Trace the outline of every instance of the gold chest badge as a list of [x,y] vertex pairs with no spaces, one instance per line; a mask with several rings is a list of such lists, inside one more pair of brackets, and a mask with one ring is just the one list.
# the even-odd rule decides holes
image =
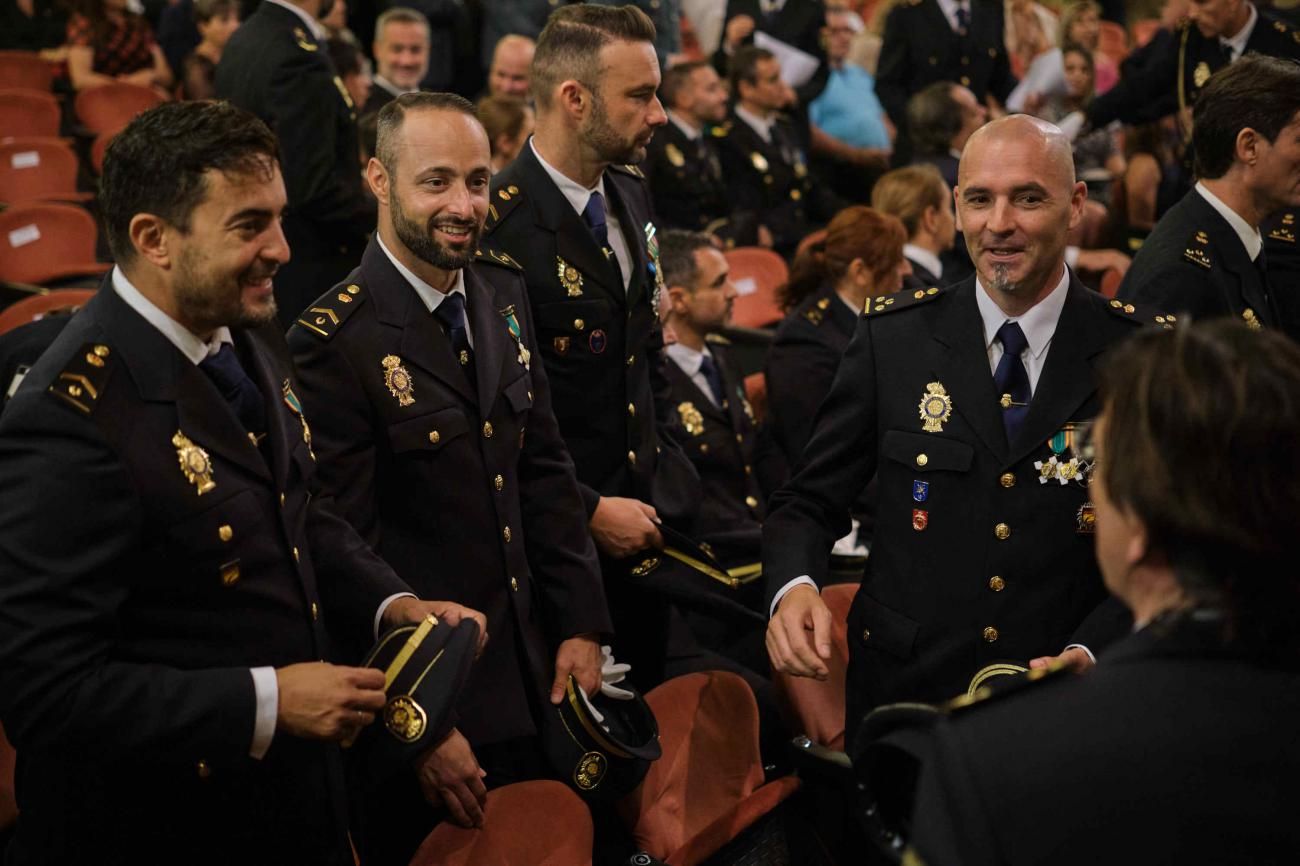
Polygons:
[[391,394],[398,399],[400,406],[411,406],[414,402],[413,393],[414,389],[413,382],[408,370],[401,363],[401,359],[394,355],[386,355],[381,362],[384,372],[384,381]]
[[561,258],[557,257],[557,273],[560,281],[568,297],[579,297],[583,295],[583,278],[580,272]]
[[769,168],[769,164],[765,158],[761,153],[755,151],[751,153],[751,162],[754,168],[760,172],[767,172]]
[[704,423],[702,415],[692,402],[684,401],[678,405],[677,410],[684,428],[691,436],[700,436],[704,431]]
[[926,391],[923,395],[919,404],[919,414],[925,432],[942,432],[943,426],[949,419],[952,411],[952,401],[943,385],[937,382],[933,382],[926,385]]
[[212,478],[212,466],[209,454],[178,430],[172,438],[172,443],[176,448],[180,468],[188,481],[196,486],[198,495],[202,495],[215,489],[216,485]]
[[1251,330],[1259,331],[1263,328],[1254,310],[1250,308],[1246,308],[1242,313],[1242,317],[1247,327]]
[[1193,83],[1198,88],[1202,88],[1210,78],[1212,73],[1207,63],[1203,61],[1198,63],[1193,72]]

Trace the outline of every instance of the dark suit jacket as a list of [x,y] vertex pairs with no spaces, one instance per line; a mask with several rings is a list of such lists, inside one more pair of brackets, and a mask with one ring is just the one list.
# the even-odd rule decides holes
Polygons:
[[656,130],[641,166],[653,199],[654,212],[663,227],[711,232],[732,245],[748,246],[756,243],[756,221],[753,214],[735,210],[728,196],[717,148],[717,136],[706,130],[699,141],[691,141],[674,123],[670,122]]
[[[312,418],[322,480],[337,498],[339,511],[421,596],[454,600],[487,614],[490,640],[457,704],[458,726],[474,746],[536,733],[532,706],[551,683],[554,650],[560,641],[581,633],[611,631],[596,563],[570,460],[550,408],[550,387],[537,354],[535,331],[520,272],[486,257],[464,271],[478,389],[473,391],[437,321],[374,240],[349,280],[322,296],[288,335],[302,381],[302,399]],[[389,390],[383,359],[396,358],[410,377],[412,389],[407,406]],[[532,359],[526,370],[502,311],[513,308]],[[341,322],[317,327],[311,312],[331,309]]]
[[[875,536],[863,583],[850,612],[849,718],[855,723],[870,706],[898,700],[941,700],[965,690],[971,677],[988,663],[1060,653],[1083,620],[1105,596],[1088,535],[1078,533],[1078,514],[1088,495],[1083,483],[1041,483],[1037,463],[1053,457],[1048,441],[1069,424],[1088,420],[1099,410],[1093,371],[1106,347],[1136,331],[1141,316],[1087,289],[1074,276],[1034,397],[1017,441],[1007,443],[989,366],[973,278],[946,289],[882,298],[862,317],[817,420],[803,460],[789,484],[773,496],[764,531],[764,570],[770,597],[800,574],[822,583],[831,544],[848,530],[848,507],[874,474],[879,484]],[[934,382],[952,401],[939,432],[924,431],[918,408]]]
[[271,3],[262,3],[231,37],[218,66],[215,81],[216,95],[261,117],[278,136],[289,208],[284,220],[284,230],[294,255],[276,275],[276,294],[282,322],[288,325],[325,287],[341,279],[358,262],[368,232],[375,223],[374,204],[362,193],[359,143],[356,124],[357,111],[323,49],[292,12]]
[[954,32],[936,0],[907,0],[892,8],[887,15],[876,79],[876,92],[884,108],[901,132],[907,129],[906,105],[910,97],[935,81],[950,81],[968,87],[982,105],[987,94],[1004,103],[1016,83],[1005,47],[1003,5],[995,0],[974,0],[970,5],[970,24],[965,39]]
[[1118,298],[1148,304],[1168,312],[1203,318],[1226,315],[1272,327],[1278,324],[1276,308],[1265,283],[1233,228],[1197,190],[1193,189],[1161,218],[1138,252],[1118,291]]
[[[1218,37],[1206,38],[1193,23],[1185,22],[1175,31],[1161,30],[1150,42],[1134,51],[1123,63],[1121,80],[1110,90],[1096,98],[1087,108],[1088,119],[1094,128],[1100,128],[1116,120],[1129,124],[1149,123],[1178,111],[1183,106],[1193,106],[1210,75],[1227,65],[1228,61]],[[1246,44],[1246,51],[1300,61],[1300,42],[1291,26],[1257,4],[1258,20]]]
[[941,280],[925,267],[915,260],[909,258],[908,261],[912,269],[912,274],[905,279],[904,288],[908,290],[923,289],[942,285]]
[[378,80],[374,80],[367,102],[358,113],[359,117],[377,112],[401,94],[390,89]]
[[792,254],[800,241],[821,224],[831,219],[845,203],[810,173],[805,152],[799,144],[793,125],[785,119],[779,119],[772,129],[772,142],[767,142],[733,112],[727,125],[719,129],[716,134],[729,200],[734,208],[754,214],[758,223],[767,226],[773,234],[775,248],[784,255]]
[[[1296,671],[1262,665],[1225,649],[1203,625],[1182,622],[1165,634],[1155,624],[1115,645],[1085,677],[1052,678],[958,712],[934,732],[934,753],[923,772],[912,826],[914,847],[930,866],[1051,863],[1066,866],[1112,862],[1248,864],[1290,862],[1300,847],[1300,830],[1290,818],[1300,806],[1300,742],[1294,734],[1300,719],[1300,676]],[[1061,819],[1045,820],[1044,803]]]
[[[406,587],[314,490],[315,463],[307,441],[308,427],[293,408],[293,374],[276,328],[234,334],[242,364],[263,393],[270,430],[258,450],[209,379],[122,300],[107,281],[34,367],[0,421],[0,578],[0,709],[6,731],[21,756],[17,784],[22,823],[10,854],[17,863],[66,862],[350,862],[339,749],[278,732],[262,761],[250,759],[256,695],[249,668],[306,662],[330,656],[325,623],[369,636],[379,603]],[[178,461],[184,453],[200,471],[192,481]]]

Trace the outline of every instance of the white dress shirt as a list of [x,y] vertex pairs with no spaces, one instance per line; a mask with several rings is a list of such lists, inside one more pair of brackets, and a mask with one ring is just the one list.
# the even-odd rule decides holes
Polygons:
[[[955,32],[959,30],[957,13],[959,6],[958,0],[937,0],[939,8],[943,13],[948,22],[951,29]],[[972,12],[972,5],[970,0],[961,0],[960,6],[966,9],[967,17],[967,24],[969,30]]]
[[1199,182],[1195,185],[1195,190],[1225,219],[1238,236],[1252,261],[1256,260],[1262,250],[1262,237],[1257,227],[1251,225],[1207,188],[1203,183]]
[[633,269],[631,254],[613,206],[605,189],[603,171],[594,188],[588,189],[566,176],[546,161],[538,151],[532,138],[530,138],[529,145],[543,168],[581,218],[592,193],[600,193],[605,203],[605,216],[609,245],[614,254],[622,274],[623,286],[626,291],[630,285]]
[[465,299],[466,306],[465,327],[468,343],[472,350],[474,343],[468,313],[468,299],[465,286],[463,269],[457,269],[454,283],[449,291],[444,293],[434,288],[401,263],[386,246],[377,232],[375,238],[379,247],[398,271],[409,283],[431,314],[435,312],[436,308],[452,294],[461,294]]
[[776,113],[765,119],[749,111],[738,103],[735,107],[736,116],[754,130],[765,143],[772,144],[772,129],[776,122]]
[[690,141],[696,141],[700,139],[703,133],[702,128],[697,127],[692,124],[675,111],[667,108],[666,113],[668,118],[679,131]]
[[936,280],[941,279],[943,270],[943,265],[941,259],[930,251],[910,243],[906,243],[903,248],[903,253],[906,258],[916,262],[934,275]]
[[715,407],[720,407],[706,376],[702,373],[702,364],[705,357],[713,357],[706,346],[703,350],[697,350],[686,346],[680,343],[673,343],[666,346],[665,350],[671,360],[675,362]]
[[1219,40],[1222,46],[1230,52],[1230,62],[1235,62],[1245,53],[1247,43],[1252,34],[1258,20],[1258,14],[1253,4],[1248,3],[1249,14],[1246,24],[1234,35],[1230,37],[1220,36]]

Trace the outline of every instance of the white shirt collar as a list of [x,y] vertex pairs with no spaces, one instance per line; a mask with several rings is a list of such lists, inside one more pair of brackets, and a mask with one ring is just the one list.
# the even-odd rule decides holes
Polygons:
[[301,19],[312,35],[318,42],[325,42],[328,38],[328,32],[324,26],[303,9],[285,0],[265,0],[270,3],[289,10]]
[[431,314],[451,294],[459,293],[467,297],[465,287],[463,269],[457,269],[455,280],[450,290],[444,293],[436,289],[418,276],[399,261],[386,246],[377,232],[375,238],[380,248],[397,270],[409,283]]
[[666,346],[665,350],[671,359],[689,376],[693,376],[699,373],[705,355],[712,357],[706,346],[702,351],[694,349],[679,343],[673,343]]
[[1063,266],[1061,279],[1052,291],[1023,315],[1018,317],[1008,317],[998,306],[977,276],[976,280],[977,286],[976,298],[983,324],[986,350],[992,345],[998,331],[1006,321],[1018,322],[1027,340],[1028,350],[1033,358],[1039,358],[1047,349],[1052,339],[1067,296],[1070,274],[1068,267]]
[[1247,21],[1238,33],[1230,37],[1220,37],[1220,43],[1225,47],[1231,49],[1233,60],[1239,59],[1245,52],[1247,43],[1256,25],[1259,16],[1253,4],[1248,3],[1249,13]]
[[111,277],[113,288],[124,302],[160,332],[192,363],[196,365],[219,352],[223,343],[233,343],[230,328],[223,326],[217,328],[207,343],[170,317],[146,297],[132,284],[119,267],[114,267]]
[[605,201],[607,219],[612,218],[611,207],[608,197],[605,192],[603,171],[595,186],[592,190],[587,188],[569,178],[545,160],[535,146],[533,138],[529,137],[529,145],[540,164],[575,210],[580,216],[584,211],[592,193],[597,192],[601,194]]
[[383,76],[376,73],[372,77],[373,83],[394,96],[399,96],[405,93],[414,92],[418,92],[415,90],[405,90],[399,87],[387,79]]
[[918,263],[938,279],[942,278],[943,266],[939,257],[930,251],[910,243],[906,243],[903,248],[904,256]]
[[735,105],[735,115],[753,129],[765,142],[770,143],[772,139],[771,131],[776,121],[775,113],[766,119],[761,118],[749,111],[740,104]]
[[1252,226],[1213,193],[1203,183],[1198,182],[1195,187],[1196,191],[1226,220],[1240,239],[1252,262],[1256,259],[1262,249],[1262,238],[1257,227]]
[[[938,4],[940,9],[949,23],[949,26],[955,31],[957,28],[958,22],[957,18],[958,0],[938,0]],[[967,0],[963,3],[966,6],[969,24],[971,14],[971,3]]]
[[696,127],[672,109],[668,109],[666,113],[669,119],[677,129],[679,129],[689,140],[694,141],[698,140],[702,134],[702,129]]

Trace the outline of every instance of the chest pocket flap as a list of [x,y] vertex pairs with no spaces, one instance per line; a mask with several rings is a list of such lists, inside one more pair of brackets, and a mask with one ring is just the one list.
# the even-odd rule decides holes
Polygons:
[[533,393],[531,387],[530,377],[526,374],[518,378],[504,389],[505,395],[514,413],[523,413],[531,408],[533,401]]
[[594,298],[589,300],[570,300],[542,304],[538,304],[535,309],[535,316],[538,328],[550,331],[582,333],[595,328],[608,329],[613,315],[613,305],[610,301]]
[[428,451],[438,450],[457,437],[466,433],[469,428],[469,421],[459,408],[451,407],[400,422],[389,427],[389,440],[394,453],[400,453],[423,450]]
[[964,472],[970,469],[974,451],[971,445],[956,440],[933,435],[891,430],[883,436],[881,452],[884,457],[904,465],[918,472],[949,471]]

